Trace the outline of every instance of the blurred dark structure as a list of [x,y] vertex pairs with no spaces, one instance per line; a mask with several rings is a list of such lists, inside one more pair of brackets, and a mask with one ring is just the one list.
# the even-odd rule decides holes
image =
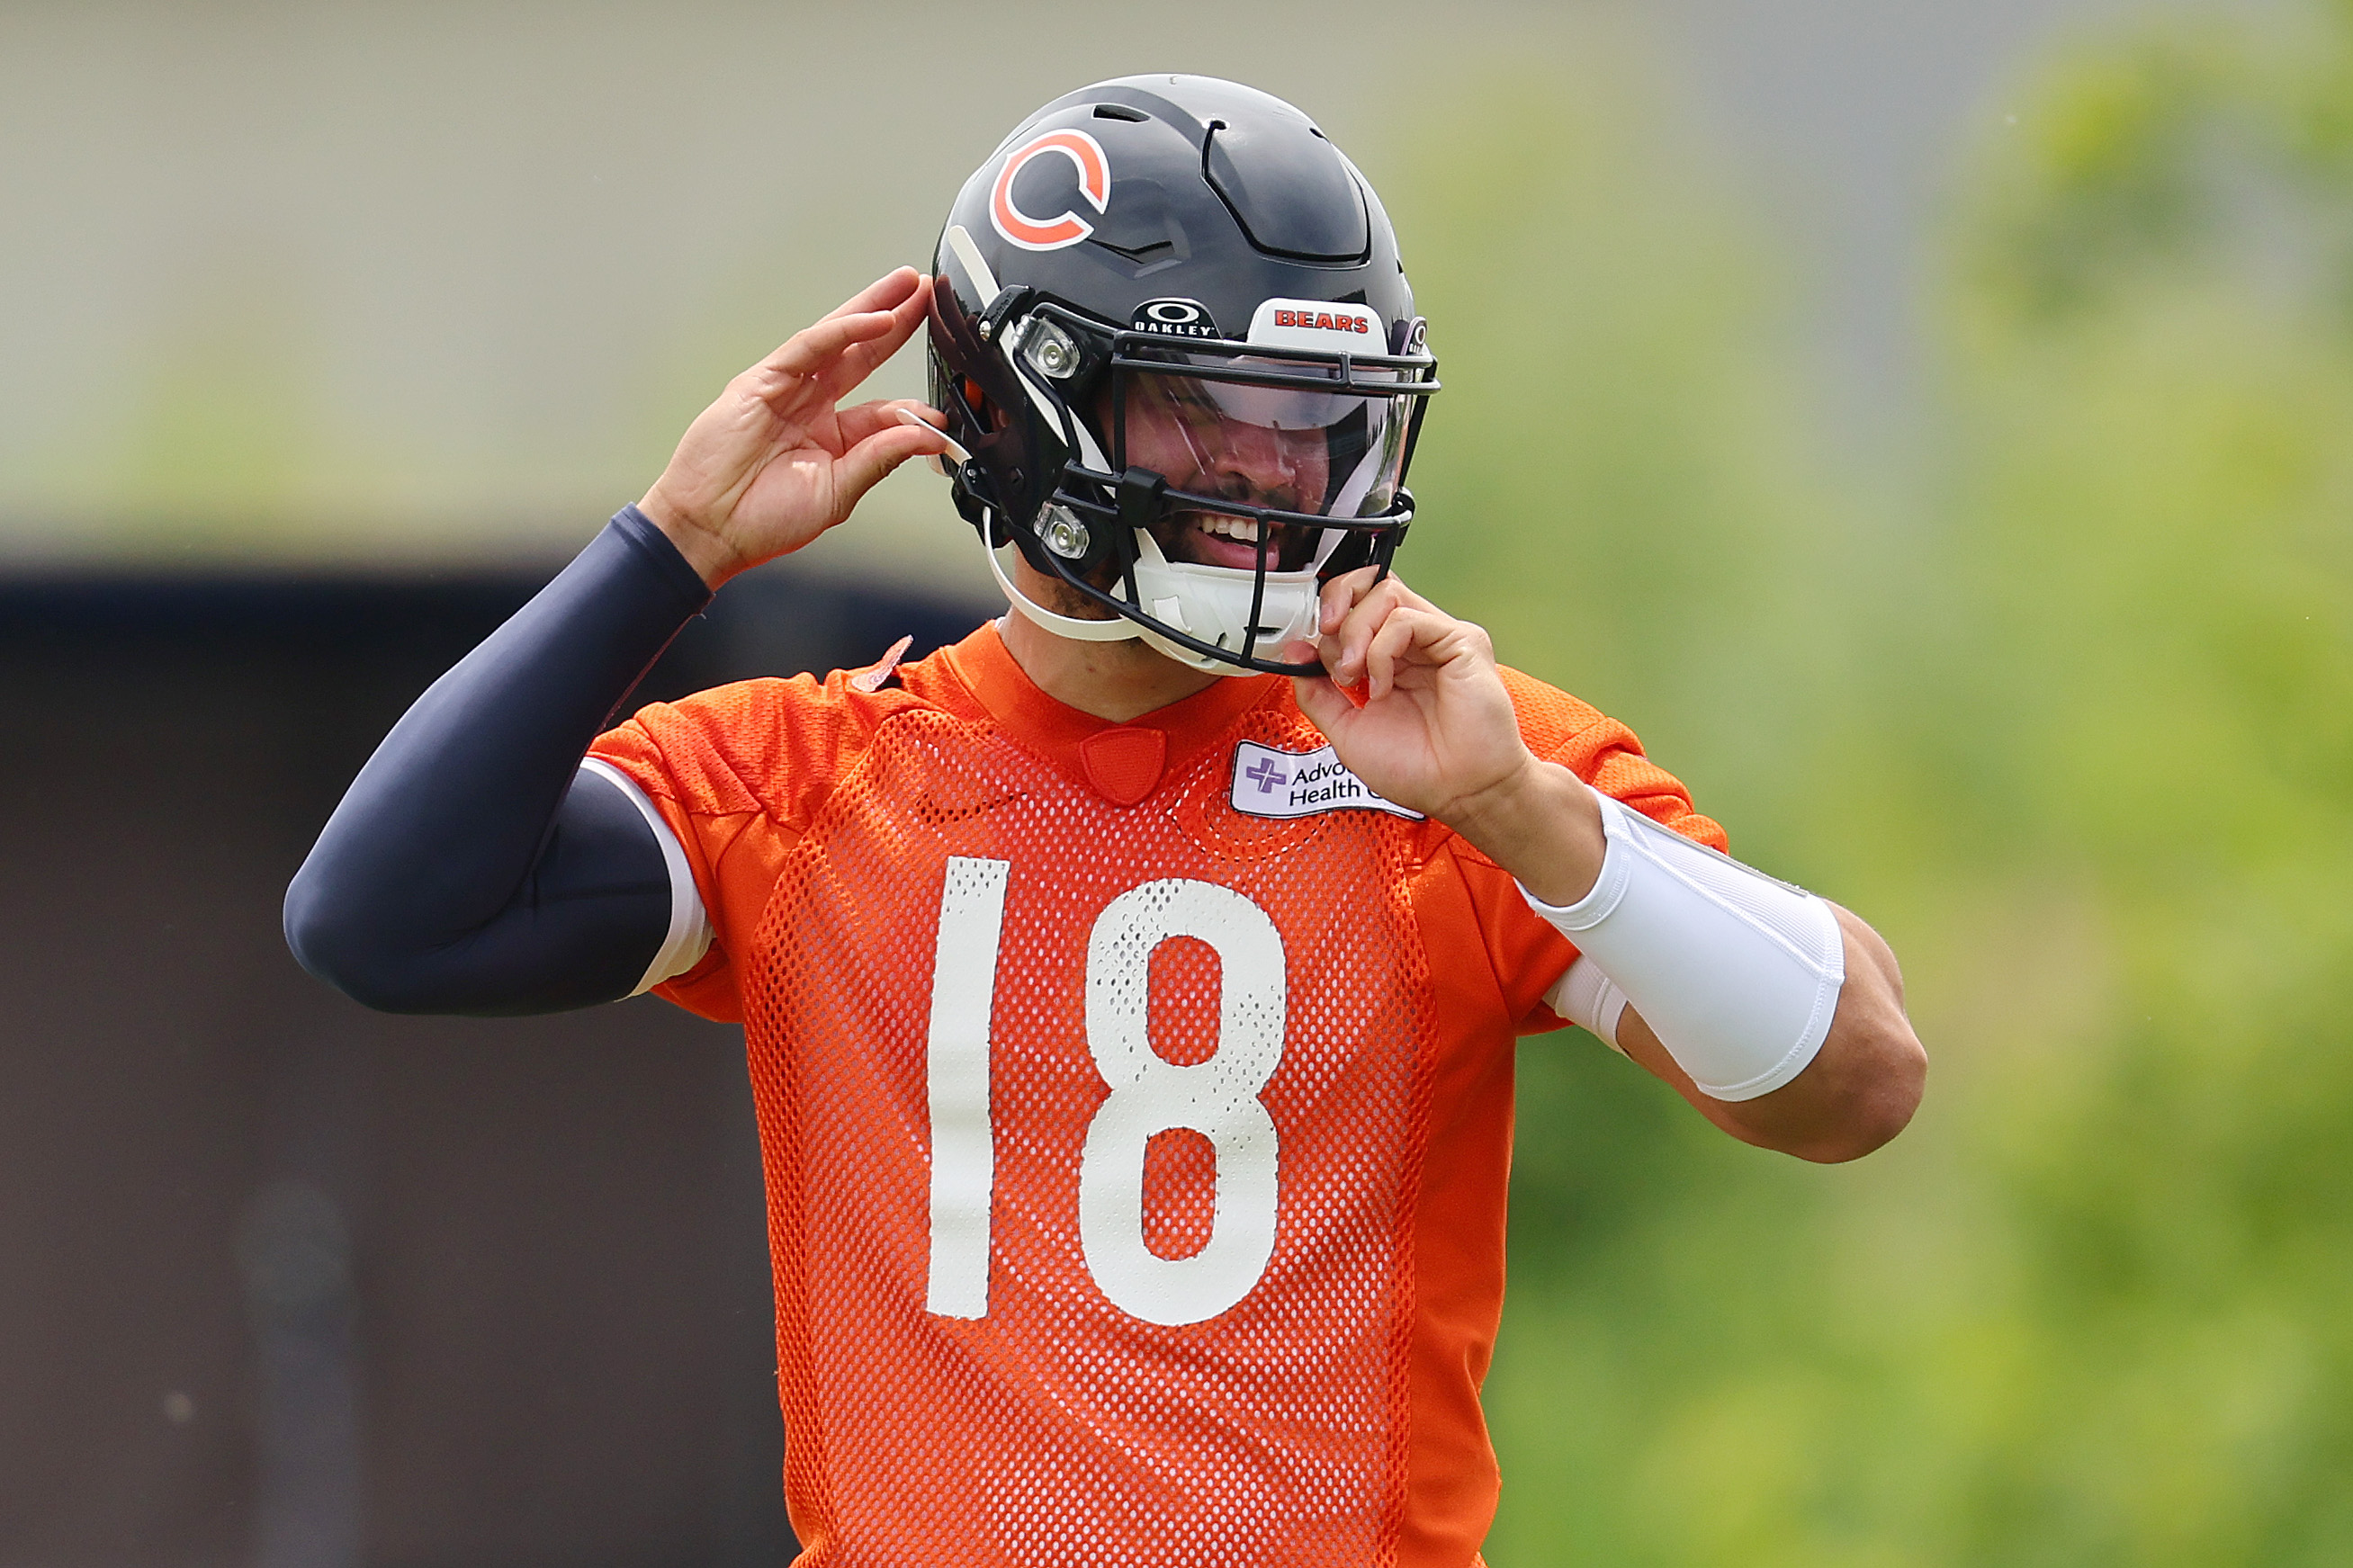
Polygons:
[[[520,577],[393,581],[21,580],[1,584],[0,937],[12,997],[0,1041],[0,1568],[241,1564],[290,1568],[769,1565],[788,1558],[756,1141],[737,1036],[647,998],[588,1013],[511,1022],[373,1016],[300,972],[279,935],[280,893],[350,776],[411,699],[537,587]],[[734,584],[648,677],[639,701],[738,677],[868,662],[905,632],[920,651],[964,634],[985,611],[769,574]]]

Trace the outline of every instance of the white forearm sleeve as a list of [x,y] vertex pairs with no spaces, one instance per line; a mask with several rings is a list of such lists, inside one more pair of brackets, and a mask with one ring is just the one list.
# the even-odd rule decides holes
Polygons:
[[1621,1055],[1625,1054],[1617,1037],[1618,1024],[1627,1005],[1626,995],[1592,959],[1581,953],[1545,998],[1556,1016],[1588,1030]]
[[[1554,990],[1554,1010],[1615,1043],[1618,1013],[1630,1004],[1704,1093],[1727,1102],[1753,1099],[1785,1085],[1809,1065],[1828,1034],[1843,980],[1843,939],[1827,902],[1683,837],[1596,791],[1608,840],[1603,864],[1594,888],[1573,906],[1553,907],[1525,892],[1530,905],[1581,950],[1582,959]],[[1577,976],[1588,960],[1620,999]]]

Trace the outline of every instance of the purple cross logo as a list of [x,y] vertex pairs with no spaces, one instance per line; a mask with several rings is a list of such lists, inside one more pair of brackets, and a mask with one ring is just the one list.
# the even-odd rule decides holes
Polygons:
[[1287,784],[1288,773],[1277,765],[1271,757],[1265,757],[1246,770],[1244,775],[1256,783],[1261,795],[1270,794],[1276,786]]

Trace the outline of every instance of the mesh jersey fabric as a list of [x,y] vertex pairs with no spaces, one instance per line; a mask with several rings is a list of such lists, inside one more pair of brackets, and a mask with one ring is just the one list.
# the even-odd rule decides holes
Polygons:
[[[1271,820],[1230,805],[1241,742],[1299,754],[1325,745],[1280,679],[1232,679],[1123,726],[1054,703],[1022,675],[991,626],[896,674],[751,681],[644,710],[595,746],[651,796],[683,844],[716,937],[703,962],[657,992],[706,1016],[744,1021],[768,1193],[788,1503],[807,1568],[1366,1566],[1474,1563],[1499,1489],[1478,1399],[1501,1310],[1514,1038],[1560,1026],[1540,1000],[1576,955],[1504,873],[1440,825],[1364,808]],[[1504,673],[1529,745],[1657,822],[1717,848],[1725,837],[1622,726],[1539,681]]]

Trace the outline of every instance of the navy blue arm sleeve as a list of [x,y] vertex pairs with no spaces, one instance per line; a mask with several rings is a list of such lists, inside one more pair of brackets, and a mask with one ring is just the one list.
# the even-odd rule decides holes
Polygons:
[[589,744],[682,625],[709,603],[711,591],[660,531],[634,507],[624,510],[548,586],[418,699],[360,772],[288,890],[284,914],[287,941],[304,968],[371,1007],[402,1013],[520,1014],[565,1010],[626,996],[640,981],[669,932],[672,896],[661,847],[634,804],[608,780],[577,771]]

